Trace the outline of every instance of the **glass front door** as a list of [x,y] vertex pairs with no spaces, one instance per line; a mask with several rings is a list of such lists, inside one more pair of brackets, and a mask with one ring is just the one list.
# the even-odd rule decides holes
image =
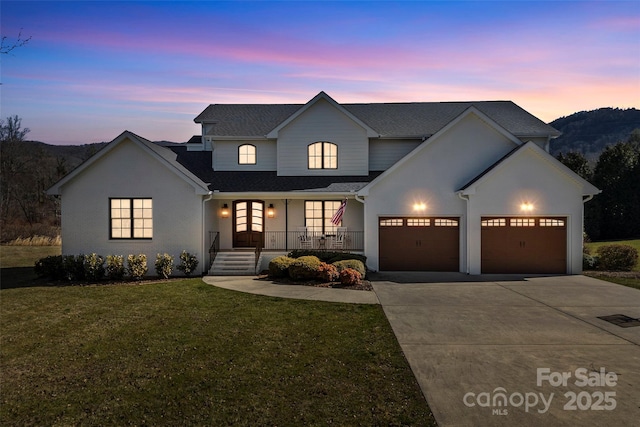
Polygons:
[[264,201],[236,201],[234,204],[234,213],[233,222],[234,226],[233,241],[233,246],[238,248],[247,247],[256,247],[257,243],[263,244],[264,218]]

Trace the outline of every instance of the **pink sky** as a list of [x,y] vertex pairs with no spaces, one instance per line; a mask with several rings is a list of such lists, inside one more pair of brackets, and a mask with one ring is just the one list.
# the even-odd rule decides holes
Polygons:
[[17,114],[31,130],[28,138],[58,145],[110,141],[126,128],[152,140],[185,141],[200,130],[192,121],[209,103],[304,103],[323,90],[339,102],[373,102],[511,100],[546,122],[579,111],[607,107],[640,107],[640,2],[331,2],[57,2],[2,2],[2,34],[14,38],[21,29],[32,41],[2,58],[2,117]]

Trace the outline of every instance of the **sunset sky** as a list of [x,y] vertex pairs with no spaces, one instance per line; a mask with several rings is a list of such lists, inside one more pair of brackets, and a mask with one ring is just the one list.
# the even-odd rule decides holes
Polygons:
[[547,122],[578,111],[607,107],[640,108],[640,2],[519,1],[305,2],[227,2],[205,1],[123,2],[1,1],[2,35],[14,40],[20,30],[31,42],[1,57],[1,118],[17,114],[31,131],[27,138],[55,144],[75,144],[109,141],[126,129],[149,139],[182,142],[201,131],[192,120],[210,103],[305,103],[323,89],[339,103],[362,102],[510,100]]

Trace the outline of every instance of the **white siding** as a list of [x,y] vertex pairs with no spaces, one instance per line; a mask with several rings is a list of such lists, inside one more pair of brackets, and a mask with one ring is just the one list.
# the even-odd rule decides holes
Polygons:
[[[111,254],[123,255],[143,253],[147,255],[149,274],[155,274],[154,265],[156,254],[166,252],[174,256],[176,264],[181,250],[199,255],[200,267],[204,266],[204,257],[202,253],[202,197],[195,194],[194,188],[172,172],[151,155],[132,142],[123,141],[109,153],[62,187],[62,254],[98,253],[104,256]],[[153,198],[153,238],[149,240],[109,240],[109,198],[149,198]]]
[[[429,216],[436,215],[460,217],[462,226],[466,212],[466,203],[457,196],[456,191],[517,146],[515,144],[475,115],[469,115],[435,140],[427,141],[428,145],[421,147],[409,158],[373,186],[366,197],[365,214],[365,250],[370,268],[378,270],[378,217],[383,215],[414,216],[418,215]],[[422,212],[415,212],[412,205],[418,201],[426,204],[426,210]],[[461,237],[461,272],[464,268],[463,260],[466,249]],[[465,230],[461,226],[462,237]]]
[[[213,168],[217,171],[272,171],[276,170],[276,142],[272,140],[227,141],[216,140],[213,155]],[[238,164],[238,147],[245,144],[255,145],[256,149],[256,164]]]
[[470,246],[470,274],[479,274],[481,270],[480,259],[480,236],[481,232],[480,221],[481,216],[514,215],[524,215],[519,206],[524,202],[534,203],[533,211],[526,215],[539,216],[568,216],[567,239],[568,274],[579,274],[582,270],[582,232],[583,226],[581,186],[541,158],[538,154],[527,150],[523,156],[519,156],[498,170],[477,188],[477,193],[470,196],[470,214],[469,218]]
[[369,141],[369,169],[372,171],[381,171],[387,169],[418,146],[422,142],[420,139],[410,140],[375,139],[374,139]]
[[[288,176],[297,175],[367,175],[369,170],[369,159],[368,138],[365,130],[325,100],[320,100],[284,128],[279,131],[277,146],[277,163],[278,175]],[[338,145],[338,169],[308,169],[307,156],[307,145],[319,141],[327,141]]]

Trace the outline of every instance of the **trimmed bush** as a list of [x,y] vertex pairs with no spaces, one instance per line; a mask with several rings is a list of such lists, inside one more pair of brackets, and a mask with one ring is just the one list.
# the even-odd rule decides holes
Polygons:
[[158,253],[156,257],[155,266],[155,270],[157,275],[165,279],[169,278],[171,275],[173,270],[173,266],[174,258],[166,253],[162,254]]
[[339,274],[340,281],[342,285],[349,286],[356,285],[360,283],[362,276],[357,270],[351,268],[347,268],[342,270]]
[[145,254],[140,254],[136,255],[130,254],[127,258],[127,274],[134,280],[141,280],[146,274],[148,270],[147,265],[147,258]]
[[329,264],[333,264],[337,261],[351,259],[355,259],[359,260],[366,265],[366,256],[362,255],[345,252],[328,251],[318,250],[297,249],[289,252],[288,257],[293,258],[298,258],[304,256],[314,256],[318,257],[321,261]]
[[325,282],[332,282],[337,280],[339,276],[338,270],[335,265],[329,264],[322,262],[318,268],[318,275],[319,279]]
[[294,280],[312,280],[318,278],[318,269],[321,263],[321,261],[315,256],[303,256],[294,260],[289,267],[288,272],[290,277]]
[[359,272],[362,278],[366,275],[366,269],[364,264],[360,261],[356,259],[352,259],[348,260],[339,261],[332,264],[338,269],[338,272],[341,272],[346,269],[349,268],[353,269]]
[[54,280],[62,280],[65,276],[62,259],[62,255],[57,255],[55,256],[48,256],[39,260],[35,262],[34,270],[37,276],[44,278],[48,278]]
[[189,253],[183,250],[180,255],[180,263],[177,267],[178,270],[184,273],[185,276],[189,277],[196,269],[199,263],[197,256]]
[[64,274],[64,279],[70,281],[81,280],[85,279],[84,262],[85,255],[81,254],[76,256],[72,255],[62,255],[62,266]]
[[603,270],[616,271],[631,271],[637,262],[638,260],[638,251],[634,248],[632,246],[619,244],[611,244],[599,247],[597,250],[599,261],[599,268]]
[[598,258],[597,256],[593,256],[587,253],[583,253],[583,270],[594,270],[598,268]]
[[269,277],[274,278],[282,278],[288,276],[288,270],[290,266],[295,260],[295,259],[285,256],[279,256],[272,259],[269,263],[269,268],[268,266],[269,273]]
[[104,276],[105,273],[104,262],[105,261],[103,257],[94,253],[85,256],[83,262],[84,274],[87,280],[94,282],[101,280]]
[[125,274],[124,260],[122,255],[108,255],[106,258],[106,270],[105,268],[106,276],[111,280],[122,280]]

